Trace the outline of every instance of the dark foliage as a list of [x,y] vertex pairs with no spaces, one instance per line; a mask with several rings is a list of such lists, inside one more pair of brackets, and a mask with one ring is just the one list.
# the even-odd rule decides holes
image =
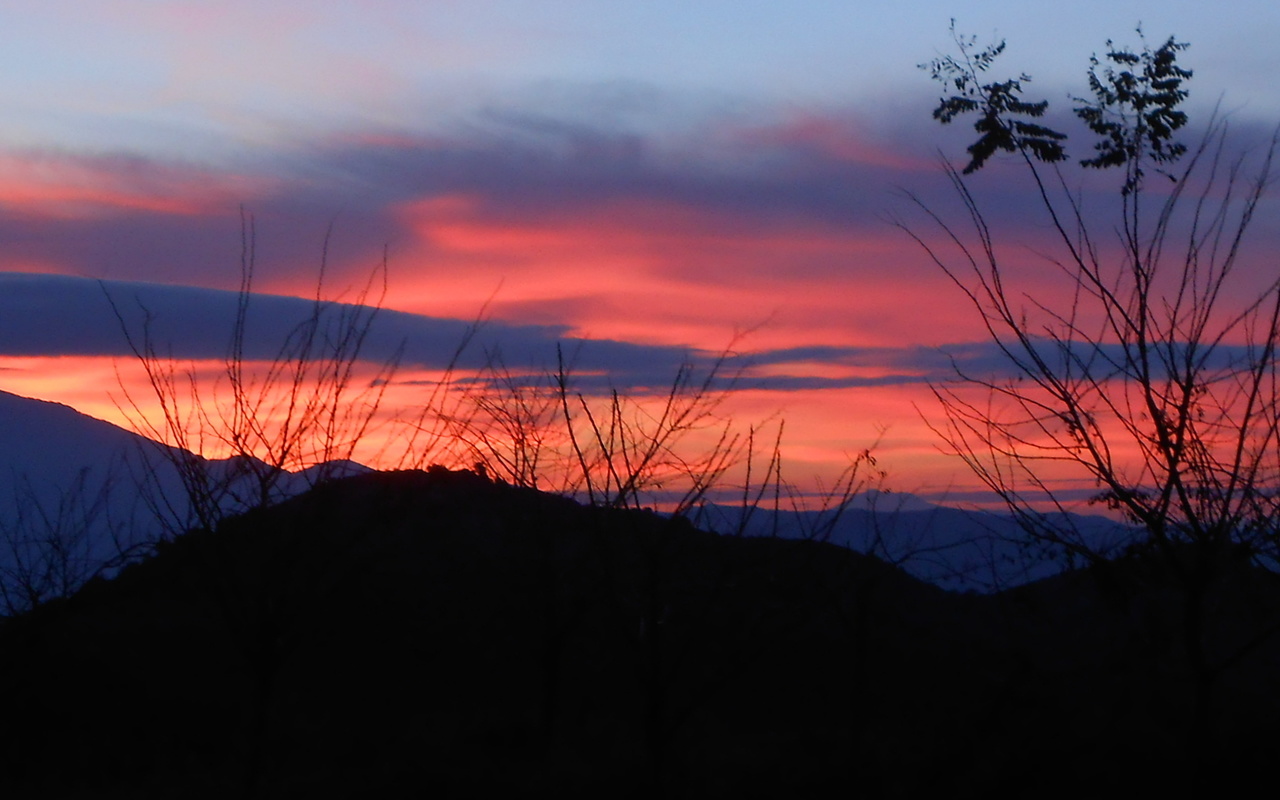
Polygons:
[[946,125],[962,114],[975,113],[979,115],[973,129],[980,134],[979,139],[967,148],[971,159],[962,171],[964,175],[976,172],[997,152],[1023,153],[1049,164],[1067,159],[1062,144],[1067,135],[1027,119],[1042,119],[1048,107],[1048,101],[1030,102],[1022,99],[1023,85],[1032,79],[1025,73],[1012,80],[983,82],[983,76],[1007,47],[1004,41],[976,51],[976,37],[958,35],[952,19],[951,32],[960,56],[944,56],[919,66],[954,93],[941,99],[932,117]]
[[1101,67],[1101,59],[1092,56],[1088,79],[1093,101],[1078,97],[1075,112],[1100,139],[1095,144],[1096,157],[1080,161],[1084,167],[1103,168],[1131,165],[1122,191],[1126,196],[1137,190],[1144,173],[1139,164],[1144,157],[1157,164],[1171,164],[1187,152],[1186,145],[1172,140],[1173,135],[1188,122],[1187,114],[1176,107],[1189,95],[1183,85],[1194,73],[1176,64],[1177,54],[1189,46],[1171,37],[1155,51],[1144,45],[1140,53],[1117,47],[1109,40],[1105,57],[1113,66]]

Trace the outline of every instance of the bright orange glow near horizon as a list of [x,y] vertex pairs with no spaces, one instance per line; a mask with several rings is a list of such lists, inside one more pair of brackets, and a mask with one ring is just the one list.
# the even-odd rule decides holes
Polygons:
[[[782,392],[743,390],[731,393],[716,415],[744,433],[751,427],[770,428],[779,421],[785,421],[783,449],[796,479],[806,482],[811,473],[830,481],[847,463],[849,458],[868,448],[878,449],[877,440],[900,453],[883,457],[887,468],[896,473],[893,463],[914,449],[902,466],[907,469],[938,460],[922,435],[918,416],[910,406],[914,392],[882,388],[871,390],[825,390],[814,392]],[[147,431],[139,423],[162,425],[163,418],[154,393],[141,366],[132,360],[98,357],[0,358],[4,391],[61,403],[129,430]],[[397,466],[403,459],[396,447],[408,434],[398,426],[417,415],[442,376],[439,372],[402,371],[387,389],[377,423],[368,442],[363,442],[356,453],[374,466]],[[185,369],[195,368],[202,377],[202,401],[212,405],[228,402],[222,361],[175,365],[180,383]],[[229,453],[213,437],[206,437],[206,457],[223,457]],[[436,402],[458,410],[456,393],[450,398],[436,398]],[[193,409],[187,399],[181,403],[189,414]],[[352,396],[365,391],[362,387],[352,387]],[[645,402],[659,402],[660,395]]]
[[[956,459],[944,453],[928,422],[941,412],[926,385],[906,385],[785,392],[745,389],[730,392],[705,426],[681,441],[681,452],[691,458],[709,450],[726,424],[742,445],[749,431],[756,430],[756,469],[758,475],[780,423],[784,426],[780,453],[784,460],[784,478],[805,495],[833,486],[852,461],[868,450],[877,460],[877,468],[862,467],[865,478],[882,469],[887,474],[883,487],[945,502],[962,502],[981,488]],[[203,455],[216,459],[232,453],[218,435],[201,426],[197,412],[202,406],[214,419],[229,400],[222,361],[175,364],[180,385],[185,370],[194,369],[203,378],[199,405],[184,397],[179,404],[180,415],[188,421],[182,442],[167,434],[157,399],[140,365],[132,360],[99,357],[0,358],[4,391],[65,404],[123,428],[202,450]],[[399,373],[380,399],[381,406],[367,433],[350,453],[340,449],[332,454],[383,469],[440,463],[467,468],[478,458],[477,442],[450,425],[446,418],[461,420],[475,413],[476,405],[463,386],[433,397],[433,389],[445,376],[438,372],[405,370]],[[415,423],[426,403],[437,409],[420,420],[425,430],[411,447]],[[663,400],[661,394],[625,400],[657,409]],[[372,398],[364,382],[349,389],[349,399]],[[725,476],[725,487],[743,479],[741,462]],[[308,465],[305,453],[288,467],[296,470]],[[490,426],[485,436],[501,438],[503,434]]]

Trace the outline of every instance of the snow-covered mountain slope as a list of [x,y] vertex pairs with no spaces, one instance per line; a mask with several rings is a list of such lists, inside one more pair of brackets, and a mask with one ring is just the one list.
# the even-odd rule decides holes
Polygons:
[[[209,479],[201,489],[206,511],[212,509],[216,515],[237,513],[255,504],[261,490],[257,477],[271,473],[264,463],[241,459],[205,460],[179,449],[167,447],[110,423],[90,417],[64,405],[0,392],[0,613],[20,609],[72,590],[93,575],[159,539],[200,522],[190,498],[196,493],[190,480],[184,481],[177,464],[187,464]],[[282,473],[270,477],[271,500],[278,500],[303,492],[321,478],[354,474],[368,469],[343,461],[332,469],[314,468],[296,474]]]
[[140,436],[117,426],[85,415],[65,405],[20,396],[0,391],[0,476],[6,483],[25,480],[35,487],[52,487],[65,488],[74,483],[84,469],[105,470],[113,459],[152,443]]

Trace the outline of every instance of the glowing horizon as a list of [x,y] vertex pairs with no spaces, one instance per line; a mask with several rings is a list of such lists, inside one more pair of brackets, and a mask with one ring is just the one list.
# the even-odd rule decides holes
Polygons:
[[[386,258],[388,341],[402,335],[418,351],[395,394],[432,372],[455,335],[479,315],[491,321],[493,347],[522,369],[547,369],[559,341],[583,347],[594,389],[613,381],[624,391],[663,386],[688,354],[701,363],[730,347],[752,362],[730,405],[744,424],[784,415],[796,468],[828,481],[850,456],[874,445],[892,487],[966,495],[978,488],[962,463],[939,452],[930,384],[947,380],[952,356],[981,369],[998,368],[986,330],[965,297],[897,223],[938,244],[945,241],[909,197],[960,222],[938,158],[961,158],[969,130],[930,121],[936,91],[915,66],[950,46],[943,4],[806,2],[784,14],[766,3],[658,3],[645,12],[573,1],[544,4],[536,18],[524,3],[501,3],[503,14],[387,0],[361,5],[230,2],[211,7],[110,0],[92,8],[57,1],[13,15],[17,42],[0,82],[10,113],[0,131],[0,272],[14,293],[0,315],[0,389],[68,404],[98,418],[123,421],[110,398],[122,337],[92,281],[107,281],[128,302],[135,284],[163,313],[180,360],[213,364],[226,345],[225,291],[238,287],[243,247],[253,244],[256,289],[270,309],[285,309],[272,295],[311,298],[324,262],[324,296],[351,302]],[[1244,56],[1280,32],[1280,10],[1250,2],[1226,12],[1173,3],[1155,19],[1143,2],[1112,3],[1049,27],[1030,9],[998,2],[957,21],[959,29],[1008,40],[1007,70],[1033,73],[1032,91],[1051,100],[1055,122],[1071,123],[1067,94],[1081,92],[1088,59],[1108,38],[1127,44],[1140,20],[1152,41],[1171,33],[1191,42],[1193,125],[1202,123],[1223,88],[1240,146],[1263,143],[1280,113],[1280,95],[1266,60]],[[1017,164],[1000,161],[973,180],[1022,292],[1057,292],[1053,232]],[[1274,212],[1260,215],[1242,268],[1265,277],[1280,235]],[[1071,174],[1067,184],[1104,220],[1116,193],[1109,176]],[[242,212],[257,222],[252,242],[241,239]],[[145,389],[125,367],[127,386]]]

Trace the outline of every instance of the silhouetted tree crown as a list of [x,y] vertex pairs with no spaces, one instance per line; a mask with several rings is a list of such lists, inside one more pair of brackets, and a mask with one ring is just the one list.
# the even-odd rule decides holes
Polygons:
[[[1143,160],[1165,165],[1179,159],[1188,149],[1172,137],[1187,123],[1187,114],[1177,107],[1189,95],[1184,86],[1194,73],[1177,65],[1177,55],[1189,46],[1171,36],[1154,51],[1148,46],[1140,26],[1136,29],[1143,46],[1137,50],[1117,47],[1108,39],[1104,56],[1092,55],[1087,80],[1093,98],[1073,97],[1075,114],[1100,138],[1094,145],[1095,156],[1080,161],[1081,166],[1095,168],[1124,167],[1128,170],[1121,194],[1130,195],[1144,178]],[[1037,122],[1048,110],[1048,100],[1030,101],[1023,99],[1023,87],[1032,80],[1028,74],[1002,81],[989,81],[987,74],[1007,46],[1004,40],[978,50],[976,37],[957,34],[953,19],[950,31],[960,54],[944,56],[919,65],[951,92],[940,99],[932,117],[945,125],[962,115],[978,113],[974,128],[980,137],[966,149],[971,157],[961,174],[977,172],[996,152],[1020,153],[1026,158],[1052,164],[1069,159],[1063,145],[1068,135]]]

